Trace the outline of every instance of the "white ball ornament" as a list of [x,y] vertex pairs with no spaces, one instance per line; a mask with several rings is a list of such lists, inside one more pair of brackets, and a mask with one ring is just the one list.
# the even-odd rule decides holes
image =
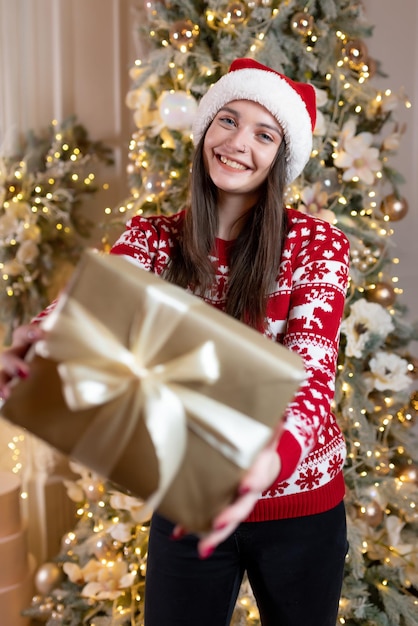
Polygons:
[[62,571],[60,567],[54,563],[47,562],[40,566],[37,571],[35,575],[35,586],[38,592],[45,595],[51,592],[61,581],[63,576]]
[[167,190],[170,186],[170,179],[165,178],[163,174],[154,173],[147,176],[143,178],[143,187],[146,192],[149,199],[154,200],[160,197],[162,197]]
[[176,92],[167,91],[162,94],[159,104],[159,111],[161,118],[166,126],[170,129],[175,130],[186,130],[191,128],[192,122],[197,109],[197,103],[195,98],[191,95],[184,91],[174,91]]

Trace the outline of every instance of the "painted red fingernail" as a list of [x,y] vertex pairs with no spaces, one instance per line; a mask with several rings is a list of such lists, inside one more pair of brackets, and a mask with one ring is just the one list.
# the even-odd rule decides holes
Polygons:
[[226,522],[222,522],[218,523],[215,523],[214,525],[214,529],[217,530],[223,530],[229,524]]
[[244,495],[248,494],[251,490],[250,486],[242,485],[238,487],[238,492],[240,495]]
[[170,539],[173,540],[178,540],[185,536],[186,535],[186,531],[183,528],[179,527],[175,527],[172,532],[170,536]]
[[215,549],[215,547],[211,546],[207,546],[209,547],[201,548],[199,551],[199,557],[202,559],[206,559],[210,557],[213,553]]
[[17,374],[21,379],[25,379],[29,376],[29,372],[28,371],[24,369],[19,367],[18,369],[17,367]]

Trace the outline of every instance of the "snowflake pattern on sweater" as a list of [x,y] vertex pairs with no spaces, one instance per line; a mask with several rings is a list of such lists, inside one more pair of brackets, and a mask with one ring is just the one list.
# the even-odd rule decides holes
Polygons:
[[[349,256],[349,245],[346,237],[339,229],[317,218],[288,209],[288,230],[283,249],[276,284],[269,295],[265,335],[301,355],[305,364],[306,378],[286,411],[283,431],[278,448],[281,461],[281,471],[276,481],[260,498],[248,520],[259,521],[319,513],[336,506],[344,496],[344,483],[342,472],[346,451],[344,438],[331,411],[334,388],[340,329],[348,280]],[[128,256],[144,269],[162,275],[182,228],[184,211],[170,216],[133,217],[128,223],[126,229],[110,252]],[[212,258],[216,268],[216,277],[212,289],[204,295],[204,301],[224,311],[229,277],[228,259],[231,243],[218,239]]]

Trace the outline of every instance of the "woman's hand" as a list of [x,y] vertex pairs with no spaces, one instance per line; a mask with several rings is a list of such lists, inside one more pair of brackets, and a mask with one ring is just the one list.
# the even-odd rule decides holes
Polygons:
[[31,345],[43,337],[43,332],[39,326],[34,324],[30,324],[20,326],[14,331],[12,345],[0,352],[0,398],[7,399],[10,393],[10,381],[17,376],[21,378],[26,378],[29,374],[29,364],[23,359],[31,346]]
[[[253,509],[262,492],[272,484],[280,472],[280,460],[277,450],[278,439],[282,430],[282,424],[276,430],[268,445],[260,452],[252,466],[244,476],[239,486],[237,498],[214,519],[212,529],[198,541],[198,551],[201,558],[208,558],[219,544],[232,534],[239,524],[246,519]],[[180,539],[187,531],[180,526],[176,526],[172,534],[173,539]]]
[[269,445],[260,452],[252,466],[241,481],[236,500],[219,514],[213,522],[212,530],[198,542],[198,551],[201,558],[207,558],[213,552],[217,545],[231,535],[238,525],[247,518],[253,509],[262,492],[272,484],[280,472],[280,460],[277,450],[277,438],[275,437]]

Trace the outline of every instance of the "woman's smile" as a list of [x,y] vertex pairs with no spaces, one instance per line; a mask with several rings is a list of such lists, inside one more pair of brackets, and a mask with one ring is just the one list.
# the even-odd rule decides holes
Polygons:
[[218,157],[221,162],[225,165],[232,168],[232,169],[241,170],[241,171],[249,169],[248,167],[240,162],[231,159],[223,155],[219,155]]

